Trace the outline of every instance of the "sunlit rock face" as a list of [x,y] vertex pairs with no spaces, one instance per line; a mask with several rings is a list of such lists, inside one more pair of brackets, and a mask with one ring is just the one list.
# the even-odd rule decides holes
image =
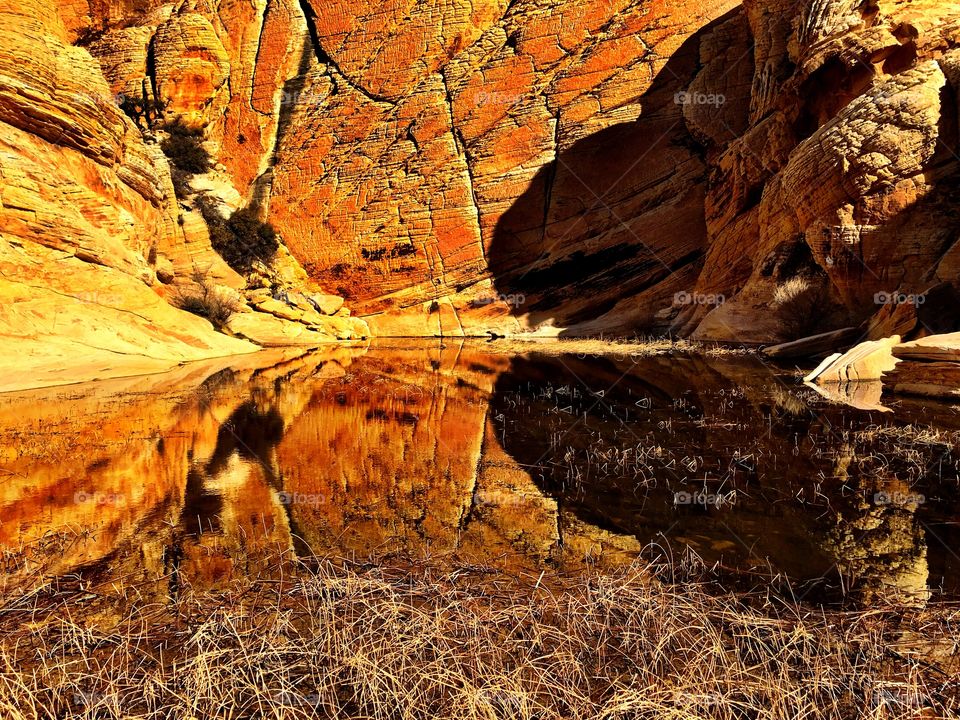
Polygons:
[[[693,79],[698,60],[698,42],[685,40],[736,4],[713,1],[696,3],[610,3],[565,4],[528,2],[412,8],[389,6],[378,11],[310,3],[311,21],[321,52],[305,79],[304,94],[311,99],[295,107],[288,130],[279,141],[270,212],[298,257],[316,277],[347,295],[380,333],[462,334],[493,327],[512,331],[548,320],[560,325],[586,318],[683,268],[704,251],[703,204],[706,167],[686,132],[674,95]],[[664,238],[661,228],[670,226],[676,233]]]
[[[955,228],[948,179],[955,170],[954,47],[959,6],[937,2],[869,4],[755,1],[737,9],[734,3],[546,5],[530,2],[421,9],[389,6],[379,13],[313,2],[306,9],[315,52],[276,148],[270,213],[312,275],[371,315],[374,333],[455,334],[554,325],[575,332],[666,330],[707,338],[766,342],[860,321],[876,309],[874,295],[897,287],[919,292],[949,274]],[[811,317],[810,305],[831,308]]]
[[[258,0],[249,3],[73,0],[65,3],[31,0],[0,5],[5,20],[0,38],[0,144],[4,188],[0,218],[5,306],[0,333],[18,338],[34,366],[51,363],[64,328],[37,329],[34,320],[62,309],[70,325],[88,329],[80,341],[95,365],[138,356],[144,368],[243,349],[159,301],[153,248],[185,273],[196,260],[215,265],[206,235],[173,197],[167,165],[157,147],[117,108],[116,95],[161,100],[168,116],[201,129],[218,165],[216,187],[236,206],[253,202],[278,227],[300,280],[342,297],[375,335],[466,335],[534,329],[572,334],[667,332],[701,338],[764,343],[858,323],[876,311],[877,293],[921,293],[937,282],[956,280],[956,197],[960,3],[924,0],[871,3],[782,0],[623,1],[493,0],[471,3],[327,3],[308,0]],[[242,282],[217,268],[218,279],[234,287]]]
[[3,360],[5,389],[54,383],[68,364],[74,381],[104,375],[114,366],[126,364],[129,372],[170,368],[181,361],[253,350],[253,346],[216,334],[208,322],[175,309],[156,295],[157,280],[150,249],[179,242],[182,232],[165,204],[165,188],[170,184],[165,164],[159,167],[140,132],[120,110],[98,64],[86,50],[71,45],[72,36],[58,14],[58,4],[44,0],[0,3],[0,305],[0,333],[7,351]]
[[[750,126],[742,136],[719,148],[707,206],[710,249],[697,285],[700,292],[725,293],[730,301],[718,308],[700,307],[687,310],[684,328],[698,337],[765,341],[795,337],[818,327],[816,321],[837,327],[858,322],[877,310],[877,296],[899,289],[919,294],[951,275],[957,226],[953,188],[957,171],[956,51],[960,4],[952,2],[825,3],[754,2],[744,3],[755,44],[755,72],[750,101]],[[805,287],[789,292],[791,278]]]

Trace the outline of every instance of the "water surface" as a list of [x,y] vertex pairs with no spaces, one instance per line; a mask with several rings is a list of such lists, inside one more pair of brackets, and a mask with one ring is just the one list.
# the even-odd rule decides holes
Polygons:
[[183,586],[214,588],[236,578],[277,573],[276,553],[398,564],[421,560],[535,576],[546,567],[574,573],[632,563],[638,555],[684,557],[713,568],[779,575],[787,591],[813,599],[920,597],[958,590],[960,541],[957,443],[960,418],[952,406],[901,400],[887,413],[835,404],[801,385],[798,373],[770,368],[755,357],[508,355],[489,344],[445,340],[310,352],[278,351],[182,368],[175,373],[0,395],[0,539],[3,591],[9,595],[46,583],[82,587],[93,578],[161,599],[175,597]]

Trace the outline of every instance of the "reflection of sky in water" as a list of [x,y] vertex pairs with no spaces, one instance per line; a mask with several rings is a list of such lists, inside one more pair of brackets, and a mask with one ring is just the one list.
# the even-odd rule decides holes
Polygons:
[[[424,557],[532,572],[549,564],[574,571],[585,562],[606,567],[629,561],[647,544],[678,557],[688,547],[707,564],[782,573],[812,599],[847,591],[864,598],[905,592],[922,595],[927,586],[957,588],[957,463],[944,440],[960,423],[950,410],[901,402],[894,413],[833,405],[786,375],[778,380],[752,358],[715,359],[658,356],[649,358],[507,357],[484,346],[445,342],[443,346],[412,345],[292,357],[281,352],[223,362],[231,369],[193,367],[168,375],[6,395],[0,398],[1,471],[5,476],[0,539],[7,551],[6,587],[77,570],[166,580],[174,590],[182,582],[214,585],[236,575],[279,572],[269,559],[279,552],[395,562]],[[940,438],[882,428],[908,424],[941,429]]]

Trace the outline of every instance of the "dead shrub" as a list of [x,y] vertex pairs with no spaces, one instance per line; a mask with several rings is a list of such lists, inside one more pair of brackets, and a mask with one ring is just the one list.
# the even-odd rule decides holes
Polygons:
[[240,310],[240,303],[230,290],[217,285],[209,278],[205,272],[195,269],[192,278],[195,286],[188,290],[181,288],[175,302],[176,306],[183,310],[208,319],[218,330],[222,330],[233,315]]

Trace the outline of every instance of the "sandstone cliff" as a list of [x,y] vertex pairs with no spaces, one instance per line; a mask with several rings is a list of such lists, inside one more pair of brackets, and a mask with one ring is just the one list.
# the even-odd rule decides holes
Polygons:
[[[164,117],[199,129],[216,168],[192,182],[189,193],[212,193],[230,210],[250,206],[275,226],[285,247],[267,285],[271,310],[251,302],[232,324],[233,333],[268,345],[378,334],[451,335],[538,330],[545,333],[658,332],[758,343],[788,340],[819,329],[856,325],[877,311],[877,293],[920,292],[956,277],[958,108],[960,3],[937,0],[685,0],[669,3],[658,0],[488,0],[461,6],[442,2],[324,3],[315,0],[54,2],[0,0],[0,134],[2,166],[0,331],[16,355],[45,366],[79,349],[107,366],[120,354],[144,357],[147,365],[253,349],[168,304],[198,260],[224,285],[241,292],[252,283],[220,263],[192,197],[176,198],[157,133],[123,114],[117,96],[155,102]],[[287,299],[287,291],[338,295],[364,321],[318,318]]]
[[252,345],[217,334],[206,321],[175,309],[155,293],[156,273],[150,263],[151,247],[174,242],[181,231],[163,206],[163,178],[140,133],[117,107],[97,63],[86,51],[70,45],[71,37],[52,2],[42,0],[0,3],[0,273],[0,334],[4,347],[4,387],[21,387],[59,381],[65,366],[71,366],[69,378],[76,380],[114,372],[134,372],[169,367],[181,361],[254,350]]

